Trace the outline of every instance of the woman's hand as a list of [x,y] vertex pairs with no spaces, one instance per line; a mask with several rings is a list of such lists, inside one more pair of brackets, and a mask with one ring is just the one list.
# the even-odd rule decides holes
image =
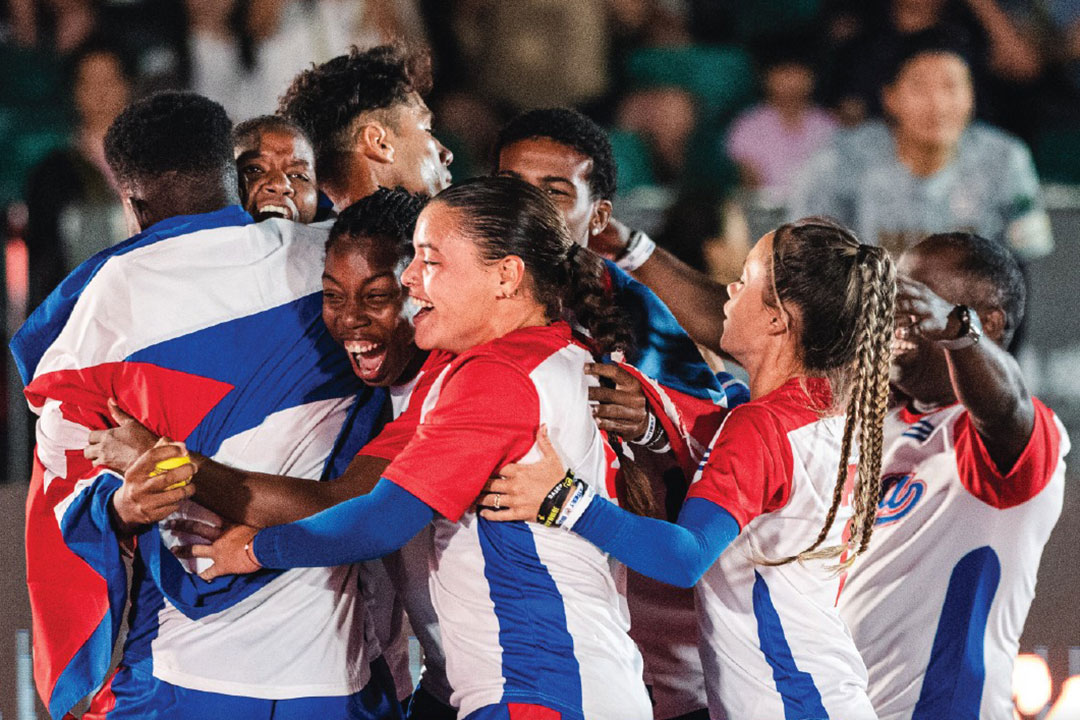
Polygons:
[[247,525],[235,525],[228,527],[211,545],[193,545],[190,549],[191,556],[198,558],[210,558],[214,564],[199,575],[202,579],[208,581],[223,575],[252,573],[262,568],[255,559],[250,547],[258,530]]
[[490,479],[478,502],[481,507],[480,515],[483,519],[498,521],[527,521],[536,522],[539,510],[548,493],[565,477],[566,469],[556,450],[548,437],[546,427],[542,424],[535,438],[542,456],[538,462],[527,464],[510,464],[501,469],[499,477]]
[[110,398],[108,405],[110,413],[117,424],[117,428],[90,431],[89,444],[84,450],[84,457],[93,462],[97,466],[101,466],[125,473],[142,455],[155,446],[159,439],[155,434],[143,426],[134,418],[123,411],[114,400]]

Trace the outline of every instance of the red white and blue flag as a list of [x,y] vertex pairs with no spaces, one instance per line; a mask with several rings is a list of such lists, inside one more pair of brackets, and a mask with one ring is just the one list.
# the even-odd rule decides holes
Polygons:
[[[59,718],[105,682],[126,601],[126,573],[119,543],[110,526],[108,504],[123,478],[82,458],[89,430],[110,427],[107,399],[112,398],[155,433],[186,442],[188,449],[248,469],[313,477],[334,476],[370,436],[384,397],[360,384],[321,322],[321,276],[326,231],[276,220],[255,224],[247,213],[235,206],[214,213],[170,218],[87,261],[66,278],[14,337],[11,345],[30,406],[39,415],[33,474],[27,502],[27,576],[33,616],[35,680],[53,718]],[[206,583],[196,580],[169,551],[157,526],[136,538],[136,597],[168,603],[193,620],[228,608],[276,579],[276,571]],[[157,613],[133,611],[131,634],[154,638]]]

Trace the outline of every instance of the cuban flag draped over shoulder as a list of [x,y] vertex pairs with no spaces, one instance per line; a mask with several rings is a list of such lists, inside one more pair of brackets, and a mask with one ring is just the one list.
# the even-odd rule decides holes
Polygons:
[[[123,482],[118,474],[94,466],[82,456],[89,430],[111,427],[107,405],[109,397],[157,434],[186,442],[188,449],[244,469],[316,478],[335,475],[372,434],[384,396],[361,385],[321,321],[321,278],[326,230],[273,219],[259,224],[237,206],[210,213],[170,218],[95,256],[75,270],[30,317],[10,343],[31,408],[40,416],[26,519],[27,572],[33,619],[35,681],[52,717],[59,718],[105,681],[126,600],[126,574],[120,544],[109,523],[109,500]],[[155,526],[136,538],[136,559],[144,583],[191,619],[232,606],[274,580],[280,573],[269,571],[204,584],[168,550],[180,540]],[[206,509],[186,501],[181,514],[213,523],[220,520]]]
[[622,366],[638,378],[650,404],[667,434],[678,463],[687,478],[692,477],[708,445],[718,430],[727,411],[749,400],[749,388],[727,372],[714,373],[704,360],[695,344],[665,304],[651,290],[609,261],[605,260],[616,301],[631,321],[636,347]]

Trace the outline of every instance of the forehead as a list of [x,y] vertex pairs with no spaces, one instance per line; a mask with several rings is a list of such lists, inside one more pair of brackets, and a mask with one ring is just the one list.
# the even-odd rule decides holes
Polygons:
[[235,145],[234,152],[237,157],[246,154],[273,155],[285,156],[309,162],[313,162],[313,150],[309,142],[297,131],[287,127],[277,126],[271,126],[256,129],[240,138]]
[[513,172],[523,176],[548,177],[561,177],[576,183],[587,184],[593,168],[593,161],[589,156],[569,146],[550,138],[539,137],[519,140],[505,146],[500,151],[498,161],[498,170]]
[[339,281],[366,282],[374,276],[392,273],[396,268],[399,258],[393,248],[375,238],[359,237],[361,238],[340,238],[331,248],[326,257],[326,274]]
[[969,70],[966,61],[960,56],[950,52],[924,52],[913,57],[904,64],[897,76],[897,84],[908,82],[922,82],[964,79],[969,78]]
[[965,275],[960,266],[961,257],[957,251],[948,248],[926,251],[920,251],[917,247],[903,253],[896,264],[898,273],[924,284],[937,294],[952,302],[960,302],[966,299],[970,300],[972,285],[971,278]]

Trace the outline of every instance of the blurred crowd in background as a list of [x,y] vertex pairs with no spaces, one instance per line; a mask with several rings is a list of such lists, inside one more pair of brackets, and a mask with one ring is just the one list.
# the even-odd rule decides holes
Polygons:
[[[619,170],[617,216],[646,231],[688,262],[727,280],[739,266],[751,241],[805,201],[795,179],[803,165],[841,130],[881,118],[894,125],[901,110],[882,108],[882,89],[892,81],[890,63],[899,46],[915,34],[935,32],[964,51],[974,81],[974,118],[1007,131],[1027,144],[1043,182],[1080,183],[1080,1],[1064,0],[6,0],[0,19],[0,150],[7,166],[0,179],[0,205],[6,209],[8,235],[25,235],[30,255],[29,305],[32,309],[69,270],[97,250],[126,237],[124,222],[102,153],[102,135],[127,101],[158,89],[187,87],[221,102],[235,121],[276,110],[277,99],[297,71],[347,50],[394,40],[430,48],[433,62],[436,134],[454,153],[453,176],[459,180],[488,171],[490,145],[500,124],[524,108],[560,105],[577,107],[610,130]],[[967,124],[969,112],[961,106],[957,122]]]

